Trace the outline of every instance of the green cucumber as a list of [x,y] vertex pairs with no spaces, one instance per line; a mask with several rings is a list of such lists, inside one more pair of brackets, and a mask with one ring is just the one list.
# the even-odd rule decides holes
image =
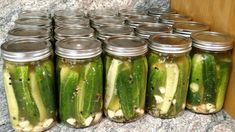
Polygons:
[[205,88],[204,91],[204,101],[205,105],[207,103],[215,104],[216,98],[216,91],[217,83],[216,66],[216,62],[214,56],[210,54],[203,54],[203,72],[204,88]]
[[203,56],[200,54],[195,54],[192,59],[191,78],[190,76],[190,79],[189,90],[187,98],[187,103],[193,106],[196,106],[201,104],[203,100],[204,89],[203,78]]
[[55,116],[55,99],[54,82],[54,69],[52,64],[49,64],[52,62],[47,61],[43,63],[41,64],[43,65],[38,65],[35,67],[36,77],[40,94],[42,98],[43,104],[45,105],[48,116],[51,117]]
[[18,65],[20,66],[16,66],[15,71],[14,73],[11,72],[10,74],[12,78],[12,83],[14,90],[15,95],[16,97],[19,110],[19,117],[25,118],[25,120],[28,120],[32,125],[36,125],[39,121],[39,111],[34,101],[31,93],[35,91],[31,91],[30,85],[29,82],[29,68],[28,66]]
[[136,89],[137,88],[133,87],[133,77],[132,73],[131,66],[130,62],[126,61],[118,68],[117,80],[116,81],[116,85],[117,91],[121,106],[122,111],[124,116],[126,120],[133,118],[134,114],[135,114],[133,104],[133,91],[134,93]]
[[223,107],[224,100],[225,94],[227,87],[229,79],[230,71],[230,66],[231,62],[219,62],[219,66],[218,79],[219,79],[218,82],[217,88],[216,103],[216,109],[219,110]]
[[74,95],[77,88],[77,84],[79,76],[80,75],[76,72],[72,70],[71,70],[67,67],[61,67],[60,76],[61,83],[60,86],[60,92],[59,90],[60,96],[60,103],[59,107],[60,111],[60,117],[63,121],[67,120],[67,119],[75,116],[74,114],[74,110],[71,108],[74,108]]
[[[120,101],[113,101],[115,95],[117,95],[116,90],[116,81],[118,73],[119,66],[122,64],[122,61],[115,59],[114,58],[111,62],[109,69],[107,73],[106,79],[105,94],[105,108],[108,109],[109,107],[109,106],[113,106],[113,104],[111,103],[115,102],[115,104],[116,106],[116,102],[118,102]],[[106,62],[105,62],[106,64],[108,63]],[[113,109],[111,107],[109,108]]]
[[167,76],[166,79],[166,83],[165,90],[166,88],[164,99],[163,97],[163,102],[160,109],[160,114],[167,114],[170,107],[172,103],[172,101],[175,95],[175,93],[177,89],[178,82],[179,76],[179,69],[177,65],[178,64],[171,63],[167,63],[165,64]]
[[11,84],[12,84],[11,79],[9,72],[8,72],[6,68],[3,73],[4,84],[7,100],[8,108],[10,116],[10,120],[12,124],[13,127],[17,126],[19,119],[19,110],[16,97],[14,91],[14,90]]

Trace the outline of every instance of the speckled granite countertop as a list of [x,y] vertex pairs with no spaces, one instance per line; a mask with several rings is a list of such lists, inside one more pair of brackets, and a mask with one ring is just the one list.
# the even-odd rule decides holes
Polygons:
[[[156,132],[154,131],[165,132],[188,132],[186,131],[195,132],[202,132],[206,131],[213,132],[235,132],[235,122],[226,112],[222,111],[216,114],[210,115],[201,115],[192,113],[186,110],[182,116],[176,118],[170,119],[164,119],[154,118],[147,114],[142,118],[135,122],[125,124],[112,122],[105,118],[98,124],[94,126],[88,128],[80,129],[76,129],[70,128],[63,124],[56,124],[53,128],[47,131],[56,132],[67,132],[80,131],[84,132],[95,131],[104,132],[108,131],[117,132],[115,131],[127,132],[131,131],[136,132],[141,132],[145,131],[149,132]],[[117,1],[109,0],[39,0],[2,0],[0,4],[0,44],[2,44],[5,40],[8,32],[13,26],[19,12],[23,10],[29,10],[40,9],[47,10],[50,12],[60,9],[71,9],[78,8],[84,10],[88,10],[100,8],[109,8],[111,7],[115,9],[132,8],[139,8],[143,9],[151,7],[165,7],[169,6],[169,0],[115,0]],[[7,102],[6,102],[2,79],[0,79],[0,131],[1,132],[15,131],[11,127],[8,116]],[[2,75],[2,68],[0,68],[0,75]],[[0,67],[2,67],[2,59],[0,62]]]

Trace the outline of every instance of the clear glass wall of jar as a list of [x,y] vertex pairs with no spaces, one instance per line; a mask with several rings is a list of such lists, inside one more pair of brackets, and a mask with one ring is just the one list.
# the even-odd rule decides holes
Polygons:
[[56,73],[58,78],[57,82],[59,87],[59,110],[60,120],[65,123],[71,126],[76,128],[87,127],[98,123],[102,119],[103,101],[103,66],[101,58],[101,54],[102,50],[100,41],[90,38],[85,38],[73,39],[70,38],[57,41],[56,45],[57,63]]
[[187,108],[194,112],[199,113],[208,114],[217,112],[221,110],[223,106],[224,100],[225,95],[229,80],[232,61],[232,57],[233,39],[230,37],[222,33],[205,31],[200,31],[202,32],[198,32],[192,33],[191,37],[193,41],[193,51],[191,55],[192,57],[192,65],[191,76],[188,95],[187,100]]
[[144,115],[145,98],[147,79],[147,73],[148,69],[147,64],[147,60],[145,54],[147,51],[147,44],[145,40],[137,37],[129,36],[114,36],[109,38],[105,42],[105,48],[104,48],[106,52],[105,57],[105,71],[106,79],[104,108],[104,112],[107,117],[111,120],[117,122],[129,122],[134,121],[138,119]]
[[191,49],[191,39],[179,35],[169,34],[159,34],[157,35],[151,35],[149,39],[150,43],[149,47],[150,49],[148,56],[149,73],[148,74],[148,82],[146,98],[146,109],[149,114],[155,117],[166,118],[172,118],[177,116],[181,114],[184,110],[186,103],[187,92],[191,66],[189,53]]
[[3,73],[4,83],[6,94],[8,106],[10,120],[13,128],[17,131],[44,131],[48,129],[54,125],[56,120],[56,115],[57,115],[55,99],[54,78],[54,67],[51,56],[51,45],[47,42],[43,41],[25,40],[18,40],[16,41],[9,41],[1,45],[2,55],[4,61],[3,68]]

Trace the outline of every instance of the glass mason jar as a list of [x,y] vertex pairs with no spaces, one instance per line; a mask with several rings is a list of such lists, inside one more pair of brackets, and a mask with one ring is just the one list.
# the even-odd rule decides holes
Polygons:
[[146,15],[146,12],[141,10],[135,9],[121,9],[123,10],[119,10],[118,15],[119,16],[124,18],[134,15]]
[[101,26],[96,29],[97,30],[96,33],[96,37],[103,42],[106,41],[104,40],[112,36],[121,35],[134,35],[134,30],[128,26],[122,25],[117,25],[115,26],[111,25],[107,25],[105,26]]
[[55,23],[57,20],[58,19],[75,19],[84,18],[85,17],[85,13],[79,10],[57,10],[56,12],[55,10],[54,16],[54,18],[53,16]]
[[160,16],[159,21],[161,23],[167,24],[171,26],[175,25],[174,24],[174,23],[179,22],[190,21],[191,19],[191,17],[185,15],[179,14],[164,14]]
[[136,29],[135,31],[135,35],[142,38],[147,39],[149,39],[150,35],[161,33],[172,33],[173,30],[171,26],[165,24],[157,23],[142,23],[144,24],[139,24]]
[[94,30],[92,28],[88,27],[76,27],[78,28],[73,27],[67,28],[69,27],[59,27],[55,29],[55,38],[57,41],[60,40],[67,38],[89,38],[94,37]]
[[85,18],[60,18],[56,19],[55,23],[55,27],[66,27],[70,28],[85,27],[90,27],[89,19]]
[[149,67],[148,82],[146,98],[146,109],[149,114],[155,117],[166,118],[172,118],[180,115],[184,110],[186,104],[186,100],[188,88],[188,83],[190,74],[191,64],[190,57],[189,53],[191,49],[191,39],[179,35],[169,34],[160,34],[156,35],[151,35],[149,40],[150,42],[149,48],[151,49],[148,56],[148,63]]
[[46,41],[22,40],[18,40],[16,41],[9,41],[1,45],[2,55],[4,61],[3,68],[3,77],[9,112],[10,118],[11,123],[13,128],[17,131],[44,131],[48,129],[54,125],[56,120],[57,111],[56,110],[55,98],[54,77],[54,67],[51,56],[50,44]]
[[192,33],[192,32],[203,31],[208,31],[210,29],[209,26],[203,23],[196,22],[192,21],[186,21],[184,22],[179,22],[174,24],[173,26],[174,34],[178,34],[186,37],[190,37]]
[[140,24],[147,23],[156,23],[157,21],[158,20],[154,17],[145,15],[136,15],[134,16],[133,14],[132,16],[128,16],[126,19],[126,22],[125,23],[130,26],[130,27],[135,28]]
[[90,18],[101,17],[108,17],[117,16],[117,11],[113,9],[95,9],[97,10],[92,10],[88,12],[87,16]]
[[21,19],[17,19],[15,22],[15,27],[18,28],[45,28],[52,29],[52,23],[51,19],[45,18],[19,18]]
[[100,26],[111,25],[115,26],[118,25],[122,25],[124,24],[124,20],[119,17],[115,16],[106,16],[102,17],[98,17],[90,18],[91,27],[93,27],[95,29],[99,27]]
[[57,62],[57,72],[59,91],[59,110],[60,120],[71,126],[76,128],[87,127],[96,124],[100,121],[102,117],[103,101],[103,66],[101,58],[101,54],[102,50],[100,41],[90,38],[86,38],[72,39],[68,38],[57,42],[56,46]]
[[129,122],[134,121],[138,119],[144,115],[145,97],[146,92],[147,76],[148,67],[147,66],[147,60],[145,54],[147,51],[147,44],[145,40],[137,37],[129,36],[114,36],[106,39],[105,44],[105,48],[104,48],[106,52],[105,57],[105,69],[106,81],[104,103],[104,112],[107,117],[111,120],[117,122]]
[[19,14],[18,18],[47,18],[47,19],[51,18],[50,12],[49,14],[46,10],[25,10],[23,11]]
[[199,32],[193,32],[191,37],[193,41],[192,64],[191,76],[188,95],[187,100],[187,108],[194,112],[206,114],[213,113],[220,111],[223,107],[224,99],[229,80],[232,60],[232,56],[233,40],[232,38],[222,33],[205,31]]
[[148,15],[150,16],[157,17],[155,18],[159,19],[161,15],[166,14],[177,14],[175,10],[171,9],[166,9],[154,8],[150,8],[147,12]]

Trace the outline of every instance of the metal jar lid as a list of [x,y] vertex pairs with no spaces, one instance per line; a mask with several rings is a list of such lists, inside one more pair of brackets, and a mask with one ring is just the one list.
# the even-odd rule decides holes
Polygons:
[[119,11],[118,14],[118,15],[122,17],[126,17],[134,15],[145,15],[147,14],[143,11],[135,9],[123,9]]
[[148,39],[150,35],[156,34],[159,33],[172,33],[173,28],[170,26],[165,24],[157,23],[143,23],[145,24],[141,24],[136,28],[135,32],[136,31],[137,36]]
[[196,22],[192,21],[186,21],[184,22],[179,22],[174,24],[173,26],[174,32],[179,34],[186,35],[189,37],[191,37],[189,36],[193,33],[191,32],[202,31],[207,31],[209,30],[209,26],[203,23]]
[[135,28],[136,27],[140,24],[145,23],[156,23],[157,21],[158,20],[154,17],[145,15],[136,15],[134,16],[128,16],[127,19],[127,24],[130,25],[130,26]]
[[179,14],[164,14],[160,16],[159,21],[162,23],[172,25],[176,22],[189,21],[191,20],[191,17],[185,15]]
[[150,8],[148,11],[148,15],[152,16],[156,16],[158,19],[161,15],[166,14],[176,14],[176,11],[172,9],[168,9],[170,8],[166,9],[154,8]]
[[112,17],[97,17],[90,19],[91,21],[91,26],[95,28],[100,27],[98,26],[111,25],[122,25],[124,24],[124,20],[123,20],[119,17],[114,16],[116,17],[110,16]]
[[193,46],[200,49],[212,51],[224,51],[231,50],[233,47],[233,39],[229,36],[225,34],[217,32],[205,31],[201,31],[197,32],[193,32],[191,36],[191,37],[193,41]]
[[106,17],[111,16],[116,16],[117,15],[117,11],[116,11],[112,9],[95,9],[97,10],[92,10],[88,12],[88,17],[92,18],[97,17],[103,17],[101,16],[105,17],[106,15]]
[[23,11],[20,13],[18,18],[48,18],[46,19],[51,18],[50,13],[46,12],[48,11],[42,10],[27,10]]
[[105,25],[107,26],[101,26],[97,28],[97,37],[100,39],[104,40],[109,37],[119,35],[133,35],[133,33],[134,33],[132,28],[128,26],[122,25],[118,25],[114,26],[110,25]]
[[55,23],[56,27],[88,27],[90,26],[89,19],[83,18],[74,18],[76,19],[71,18],[67,18],[65,19],[56,19]]
[[56,12],[55,10],[54,17],[55,21],[57,20],[55,19],[59,19],[72,18],[81,18],[85,16],[84,12],[77,10],[57,10]]
[[50,38],[50,30],[45,28],[28,28],[30,29],[22,28],[15,28],[11,30],[8,33],[8,40],[18,40],[30,38],[36,38],[45,40],[49,40]]
[[84,38],[89,37],[93,37],[94,31],[92,28],[88,27],[80,27],[74,28],[70,27],[72,28],[64,27],[59,27],[55,29],[55,38],[58,40],[66,38],[77,38],[86,37]]
[[37,27],[35,28],[42,27],[47,28],[51,26],[51,19],[43,18],[20,18],[22,19],[17,19],[15,22],[15,27],[26,28]]
[[150,43],[149,48],[155,51],[162,53],[170,53],[174,54],[190,52],[192,43],[191,39],[180,35],[173,34],[169,34],[163,33],[164,34],[159,34],[151,35],[149,39]]
[[72,39],[68,38],[56,42],[56,48],[55,53],[59,56],[66,58],[75,59],[83,59],[95,57],[101,54],[102,53],[101,42],[95,39],[91,38],[84,38]]
[[51,45],[48,41],[38,40],[26,39],[26,40],[8,41],[1,45],[1,51],[3,59],[8,61],[17,62],[28,62],[40,60],[45,58],[51,55]]
[[131,57],[138,56],[142,55],[146,53],[148,49],[147,46],[147,42],[143,39],[138,37],[132,36],[113,36],[105,40],[105,48],[104,50],[108,53],[116,56],[127,57]]

